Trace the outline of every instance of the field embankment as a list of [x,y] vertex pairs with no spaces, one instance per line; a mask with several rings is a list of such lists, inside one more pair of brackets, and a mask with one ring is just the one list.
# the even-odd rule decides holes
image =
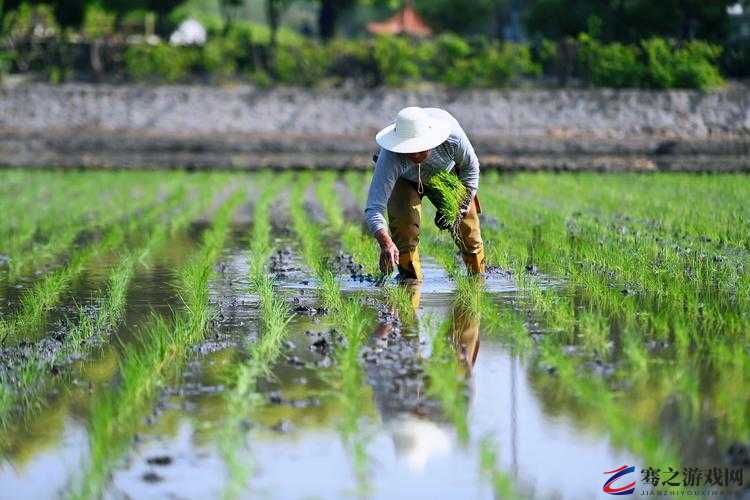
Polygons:
[[0,88],[0,166],[71,167],[229,168],[250,169],[267,166],[279,167],[368,168],[374,145],[373,136],[401,107],[412,105],[445,107],[459,119],[472,139],[484,167],[508,170],[695,170],[750,171],[750,92],[743,88],[707,93],[688,91],[631,91],[597,90],[474,91],[362,89],[354,88],[322,90],[279,88],[268,90],[248,87],[61,85],[32,84]]

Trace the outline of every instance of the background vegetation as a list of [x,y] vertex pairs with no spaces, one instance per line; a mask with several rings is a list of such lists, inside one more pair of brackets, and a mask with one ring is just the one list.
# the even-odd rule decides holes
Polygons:
[[[418,1],[413,5],[435,32],[435,37],[419,40],[404,36],[369,36],[365,28],[367,21],[381,20],[402,6],[395,0],[99,0],[62,0],[38,2],[0,0],[0,74],[24,73],[56,83],[68,80],[99,81],[143,81],[156,83],[250,81],[260,84],[327,85],[350,81],[365,85],[403,86],[425,81],[456,87],[495,87],[540,85],[707,89],[722,85],[725,77],[746,77],[750,71],[750,48],[726,10],[734,1],[701,2],[696,0],[653,2],[642,0],[575,1],[549,0],[454,0]],[[208,31],[207,43],[187,46],[168,44],[169,35],[186,18],[198,19]]]

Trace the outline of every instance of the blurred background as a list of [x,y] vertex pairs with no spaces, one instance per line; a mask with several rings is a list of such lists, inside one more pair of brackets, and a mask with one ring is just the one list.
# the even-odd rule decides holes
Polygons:
[[0,3],[2,34],[0,48],[0,75],[6,78],[22,77],[58,83],[68,81],[111,82],[219,82],[246,81],[265,86],[277,83],[296,85],[333,85],[349,80],[368,85],[402,86],[429,81],[455,87],[524,87],[584,85],[618,87],[710,89],[722,85],[726,79],[743,79],[750,75],[750,2],[732,0],[573,0],[85,0],[27,1],[5,0]]
[[484,167],[510,170],[549,169],[644,170],[748,170],[750,117],[747,82],[750,74],[750,0],[311,0],[59,0],[43,2],[0,0],[0,166],[227,168],[287,167],[370,168],[374,133],[393,119],[399,108],[412,105],[444,107],[456,116],[474,141]]

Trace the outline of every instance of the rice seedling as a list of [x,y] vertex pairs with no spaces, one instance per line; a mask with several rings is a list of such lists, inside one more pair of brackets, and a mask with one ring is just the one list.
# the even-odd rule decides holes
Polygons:
[[496,450],[497,446],[490,437],[484,437],[480,442],[480,469],[483,475],[489,480],[492,485],[495,498],[511,499],[521,497],[515,490],[512,479],[499,469]]
[[178,211],[168,223],[156,225],[142,246],[125,252],[109,274],[103,295],[104,299],[93,317],[83,308],[79,308],[77,325],[71,322],[59,348],[50,355],[34,352],[24,359],[22,364],[14,369],[16,382],[12,385],[6,380],[14,373],[6,370],[0,380],[0,429],[7,426],[11,410],[17,415],[22,414],[27,415],[29,410],[41,405],[40,399],[51,379],[45,377],[53,366],[59,371],[73,355],[82,353],[85,342],[93,342],[97,339],[101,339],[116,328],[122,319],[126,308],[126,296],[132,279],[137,269],[149,268],[154,252],[164,246],[170,233],[184,230],[193,217],[206,207],[215,194],[215,186],[210,183],[201,190],[200,195],[188,209]]
[[271,228],[269,216],[269,209],[275,198],[278,188],[289,181],[290,176],[286,175],[271,182],[268,190],[264,191],[257,200],[254,211],[254,221],[250,237],[251,243],[249,253],[251,291],[258,295],[259,303],[259,340],[247,346],[249,353],[248,360],[233,367],[227,378],[232,390],[227,392],[228,416],[224,424],[220,442],[221,451],[229,473],[229,479],[223,491],[223,498],[236,498],[240,496],[247,484],[253,469],[238,455],[243,446],[245,432],[242,423],[257,405],[261,404],[265,400],[258,390],[257,383],[259,378],[270,376],[272,366],[281,353],[282,342],[286,334],[286,326],[292,318],[292,313],[283,296],[279,294],[273,280],[267,271],[268,261],[274,249],[271,240]]
[[[135,177],[130,176],[122,179],[108,179],[98,176],[79,179],[79,184],[69,185],[69,181],[53,188],[51,198],[39,209],[27,207],[35,213],[44,215],[39,218],[19,215],[12,231],[8,234],[7,245],[2,251],[8,258],[7,282],[11,283],[32,271],[44,269],[71,249],[82,236],[95,234],[132,216],[140,210],[156,203],[160,191],[164,193],[175,192],[182,180],[182,176],[177,176],[164,183],[157,183],[154,179]],[[31,198],[37,205],[40,201],[36,194]],[[133,193],[136,181],[140,192]],[[112,180],[122,183],[112,184]]]
[[[350,254],[353,260],[370,276],[376,276],[376,283],[383,285],[387,278],[378,268],[379,250],[372,237],[364,232],[362,225],[354,221],[345,220],[342,213],[343,200],[335,191],[335,176],[331,173],[323,173],[319,177],[316,187],[316,199],[325,213],[332,233],[339,239],[343,250]],[[410,292],[406,288],[399,286],[384,286],[383,292],[388,303],[398,312],[401,319],[406,322],[413,322],[415,318]],[[356,182],[356,177],[349,176],[350,182]],[[355,185],[353,190],[358,190]]]
[[[302,243],[303,255],[322,285],[320,298],[329,310],[330,321],[340,329],[346,340],[346,348],[337,355],[338,383],[331,380],[344,407],[344,416],[341,428],[342,438],[351,454],[359,493],[364,495],[368,490],[369,458],[367,450],[368,437],[362,433],[360,423],[363,417],[363,411],[371,402],[371,394],[366,390],[360,360],[360,352],[366,339],[366,334],[374,322],[374,313],[355,298],[345,298],[337,278],[323,256],[323,233],[319,227],[306,221],[301,202],[303,193],[311,181],[310,176],[303,176],[293,192],[290,210],[295,231]],[[351,243],[359,240],[360,249],[364,244],[358,231],[346,224],[337,212],[333,210],[330,202],[336,199],[332,192],[332,176],[322,180],[323,187],[318,191],[318,199],[324,206],[333,233],[338,235],[346,248],[346,238]]]
[[22,340],[32,340],[36,338],[49,312],[58,302],[61,296],[75,278],[83,272],[88,262],[95,257],[115,249],[122,245],[128,235],[147,230],[158,221],[159,215],[171,205],[180,203],[182,196],[173,199],[165,205],[152,208],[139,218],[132,218],[124,225],[114,225],[105,233],[100,241],[93,243],[72,255],[67,265],[51,273],[37,283],[23,296],[20,308],[14,317],[0,321],[0,342],[5,343],[16,343]]
[[424,184],[425,191],[430,197],[436,207],[435,224],[442,229],[450,230],[452,235],[458,235],[458,225],[460,221],[460,212],[462,207],[467,205],[470,201],[468,197],[470,193],[461,181],[455,174],[444,171],[440,171],[430,177]]
[[139,418],[150,405],[161,383],[178,372],[191,347],[202,338],[208,326],[212,313],[209,303],[207,285],[228,234],[232,215],[241,200],[241,192],[230,197],[219,210],[210,229],[204,233],[201,249],[177,272],[176,287],[185,307],[177,312],[172,322],[155,314],[143,328],[137,344],[126,346],[120,365],[118,385],[99,394],[92,403],[90,422],[90,455],[82,476],[70,496],[74,498],[95,498],[99,496],[116,461],[126,450],[139,424]]
[[[728,249],[739,250],[731,241],[741,241],[747,229],[727,233],[724,229],[708,228],[703,200],[714,204],[719,192],[726,192],[730,208],[737,199],[738,186],[715,182],[710,190],[690,176],[613,176],[603,183],[600,176],[540,176],[517,177],[491,180],[488,199],[500,221],[496,230],[491,226],[487,232],[492,243],[490,258],[516,269],[516,276],[522,277],[528,269],[538,268],[569,279],[567,291],[541,291],[533,279],[519,279],[530,307],[559,334],[545,336],[540,363],[554,369],[560,387],[571,388],[578,404],[595,404],[608,410],[605,419],[614,419],[623,425],[609,428],[619,442],[634,438],[627,429],[639,429],[641,436],[652,435],[651,439],[641,439],[633,446],[655,460],[676,460],[675,451],[656,447],[654,416],[635,420],[620,401],[606,398],[611,386],[629,380],[631,398],[639,398],[649,383],[663,386],[663,393],[649,392],[651,402],[669,394],[682,394],[685,419],[695,422],[698,415],[706,412],[691,402],[698,391],[694,377],[685,372],[677,377],[666,375],[664,363],[667,358],[678,367],[694,366],[743,338],[742,329],[747,320],[736,292],[743,288],[742,256],[738,257],[733,267],[720,255]],[[613,350],[621,355],[613,378],[596,389],[586,378],[584,366],[591,358],[613,363]],[[688,207],[674,196],[673,185],[683,182],[690,186],[695,205]],[[726,421],[724,443],[748,431]],[[669,348],[655,358],[646,347],[647,343],[665,344]],[[726,400],[727,388],[713,387],[713,398]],[[722,243],[707,245],[703,234],[714,234]],[[746,414],[741,405],[729,404],[734,415]],[[719,211],[718,218],[736,222],[736,216]],[[581,347],[578,356],[565,355],[573,345]],[[724,370],[716,364],[710,369],[719,377]],[[631,209],[638,217],[617,215]],[[737,379],[741,387],[748,382],[745,376]],[[707,257],[718,252],[720,257],[712,260]],[[591,388],[591,393],[581,392],[581,387]],[[587,405],[586,414],[597,414]],[[673,383],[666,385],[659,376]]]

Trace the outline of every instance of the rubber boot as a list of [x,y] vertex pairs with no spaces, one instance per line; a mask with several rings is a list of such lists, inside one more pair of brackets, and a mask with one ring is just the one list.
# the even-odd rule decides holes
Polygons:
[[470,254],[463,253],[462,256],[468,272],[471,275],[476,275],[485,272],[485,258],[483,249],[480,249],[478,253]]
[[423,278],[418,250],[414,249],[413,251],[401,252],[399,254],[399,261],[398,265],[399,277],[402,279],[414,279],[420,282]]

